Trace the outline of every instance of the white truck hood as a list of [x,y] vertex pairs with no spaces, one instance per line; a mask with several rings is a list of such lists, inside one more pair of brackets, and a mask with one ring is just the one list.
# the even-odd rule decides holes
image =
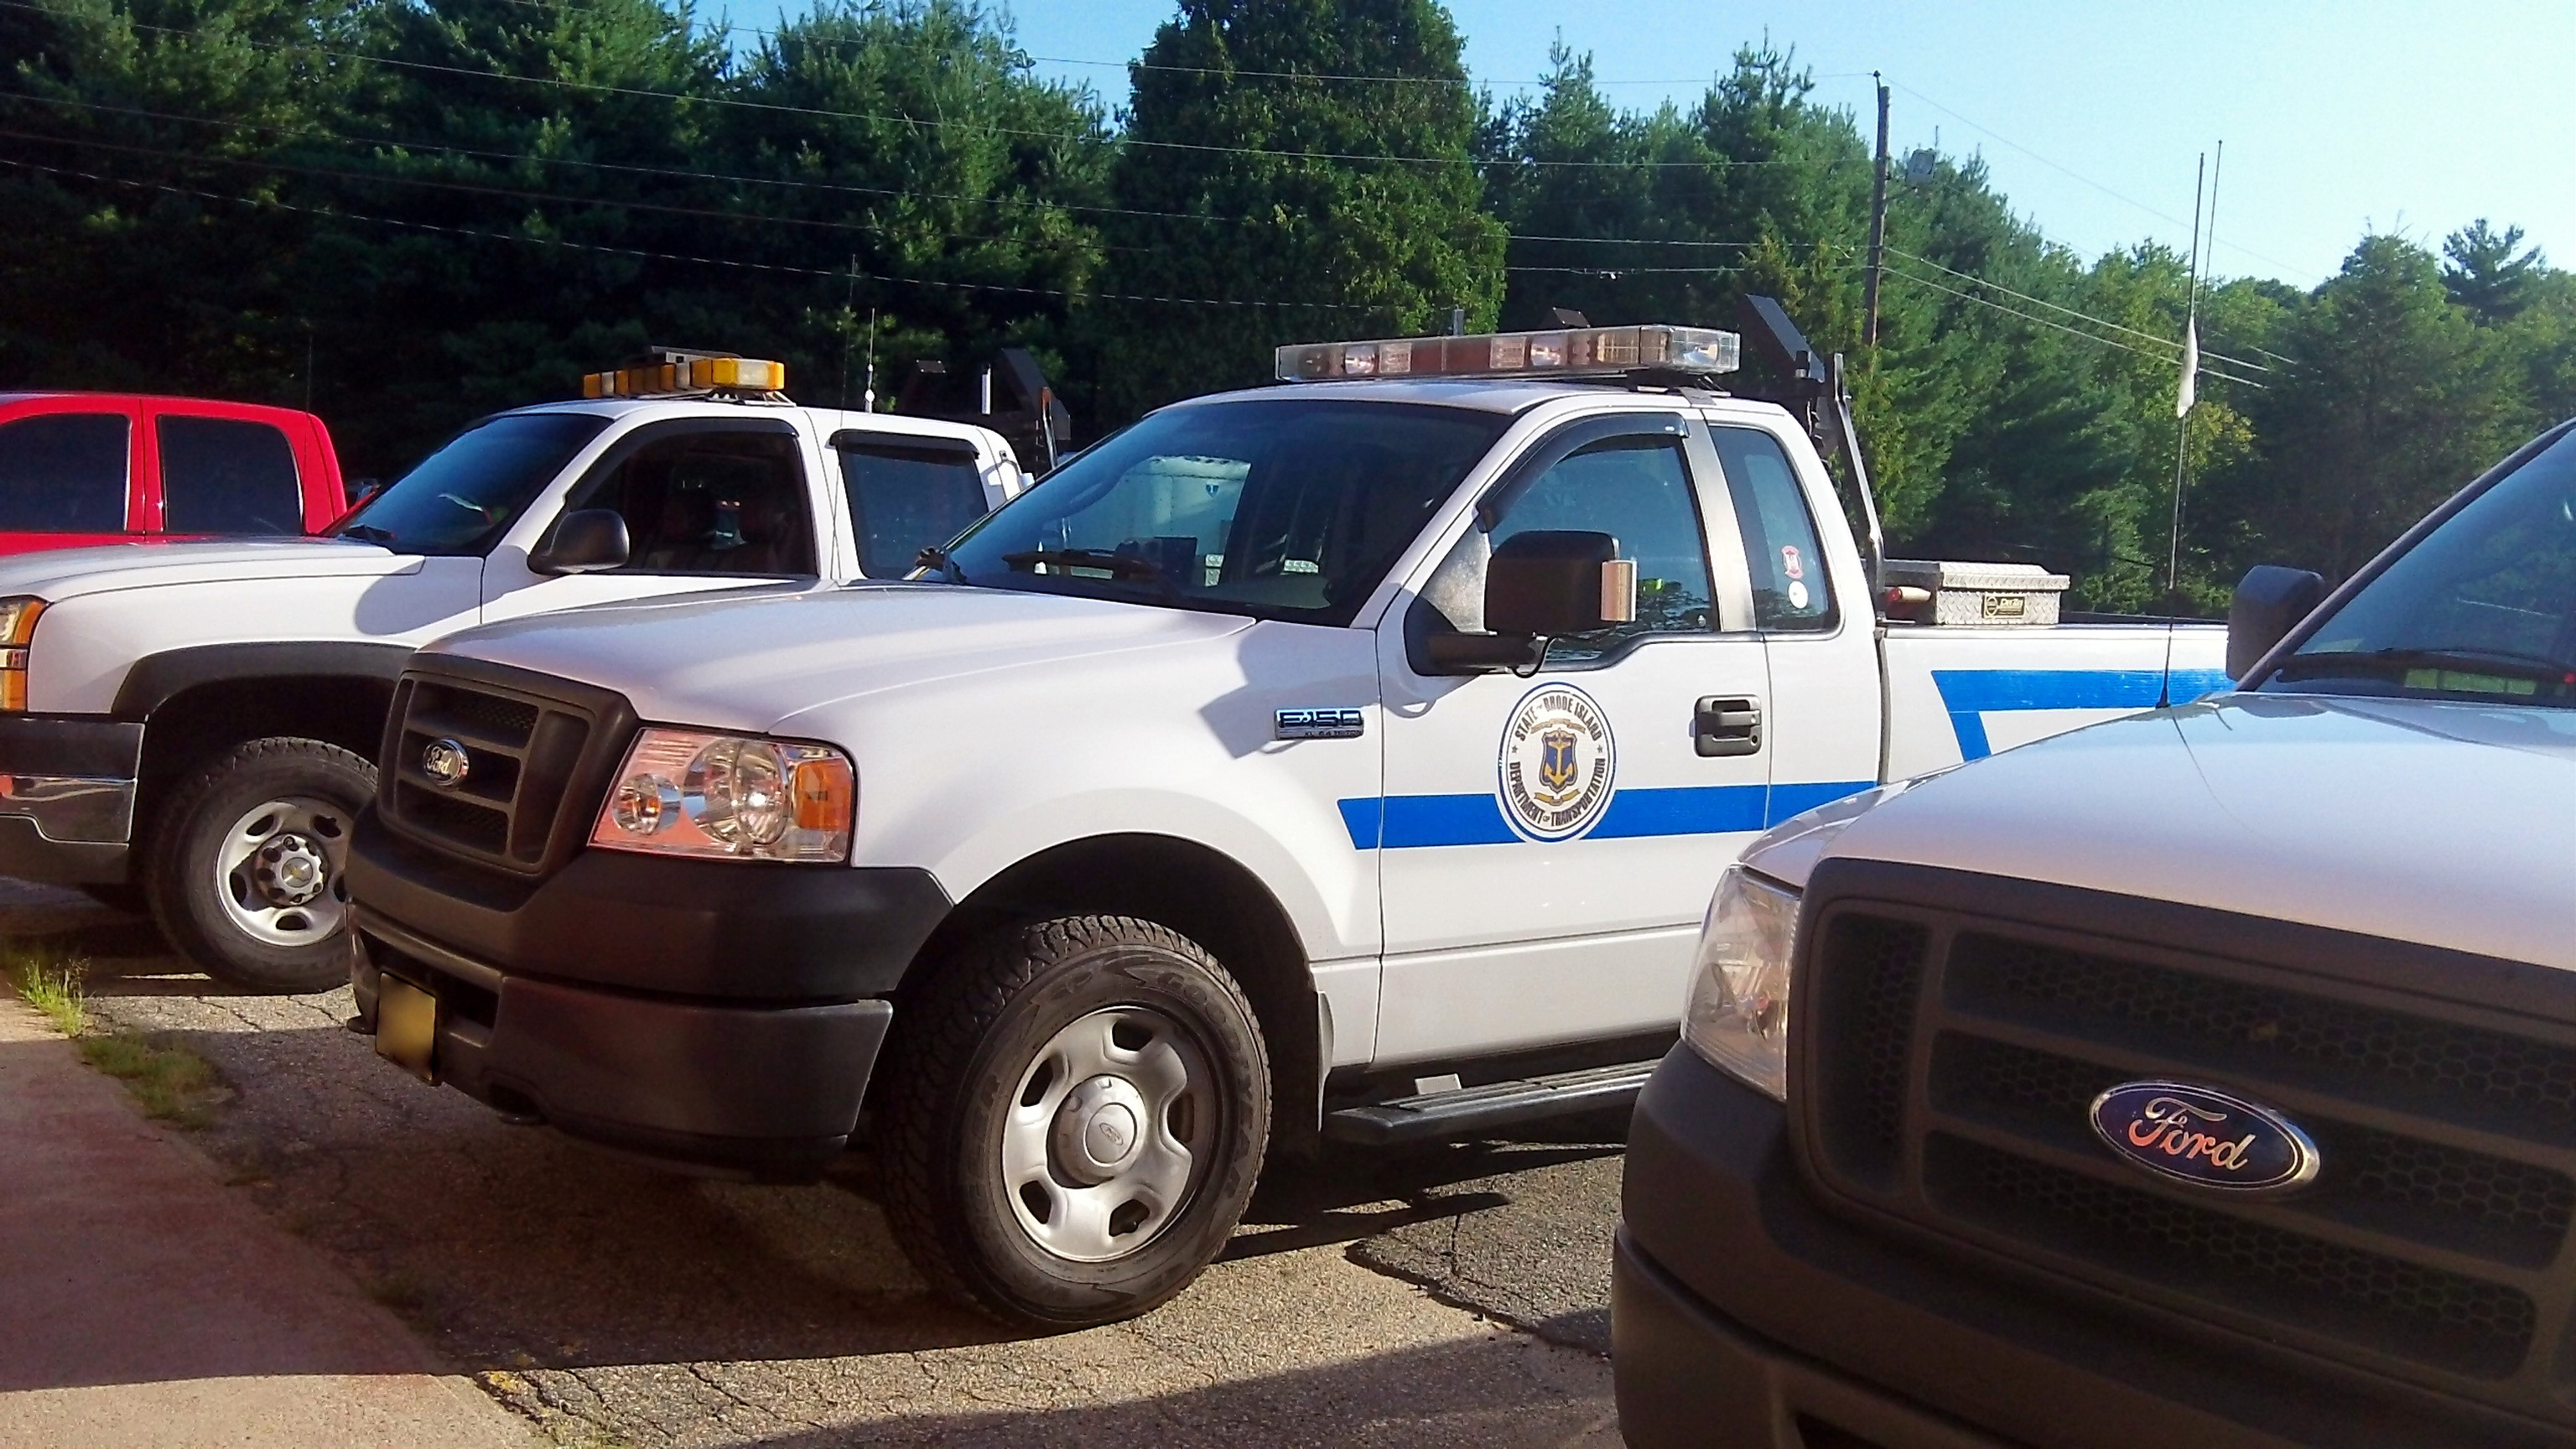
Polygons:
[[[423,652],[468,656],[619,691],[645,720],[765,733],[841,699],[973,673],[1061,663],[1104,653],[1225,637],[1251,626],[1248,618],[1055,595],[927,584],[882,583],[766,597],[681,598],[598,606],[524,618],[449,635]],[[1006,722],[970,721],[962,725],[1003,727]]]
[[70,549],[44,550],[0,558],[0,596],[34,595],[54,602],[84,595],[160,585],[339,576],[379,577],[418,570],[423,560],[374,545],[339,539],[283,537],[275,538],[188,541],[144,540]]
[[[2530,707],[2314,696],[2241,694],[2112,722],[2012,750],[1915,785],[1860,815],[1823,850],[1824,858],[1852,857],[1943,867],[2200,905],[2576,971],[2576,712]],[[1804,866],[1793,845],[1779,863]]]

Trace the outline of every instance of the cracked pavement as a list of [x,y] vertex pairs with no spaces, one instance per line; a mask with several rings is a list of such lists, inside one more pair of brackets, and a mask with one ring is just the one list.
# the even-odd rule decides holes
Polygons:
[[1215,1444],[1616,1446],[1605,1304],[1623,1122],[1578,1118],[1526,1138],[1383,1154],[1343,1153],[1272,1176],[1225,1259],[1177,1301],[1126,1325],[1023,1338],[930,1297],[886,1234],[863,1151],[812,1187],[757,1186],[682,1177],[586,1149],[546,1130],[514,1127],[460,1094],[419,1084],[382,1062],[341,1024],[352,1010],[346,989],[303,998],[229,995],[165,955],[149,925],[46,889],[0,881],[0,934],[49,936],[88,955],[92,1015],[109,1027],[163,1034],[212,1062],[229,1093],[197,1141],[253,1201],[401,1315],[432,1348],[559,1444],[586,1446],[1123,1445],[1147,1435],[1162,1449]]

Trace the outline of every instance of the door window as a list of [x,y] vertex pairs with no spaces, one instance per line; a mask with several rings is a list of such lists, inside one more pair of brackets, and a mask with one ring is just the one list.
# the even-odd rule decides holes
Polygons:
[[970,445],[940,446],[934,439],[916,443],[894,437],[836,442],[863,573],[872,578],[897,578],[912,569],[922,547],[949,542],[987,511],[979,462]]
[[69,413],[26,418],[0,426],[0,531],[118,533],[126,528],[129,424],[124,415],[108,413]]
[[303,533],[301,493],[292,448],[281,430],[268,424],[218,418],[162,416],[156,425],[164,498],[164,528],[171,532],[243,535],[291,535]]
[[626,521],[630,542],[628,572],[700,574],[815,575],[816,571],[809,507],[795,437],[784,433],[724,431],[682,434],[650,441],[586,484],[568,508],[606,508],[618,512]]
[[1836,609],[1821,552],[1817,530],[1798,477],[1777,440],[1764,431],[1738,427],[1714,427],[1710,431],[1726,477],[1749,568],[1756,628],[1768,631],[1820,631],[1834,628]]
[[1659,435],[1610,438],[1584,448],[1550,467],[1516,500],[1485,542],[1495,547],[1528,530],[1577,530],[1607,533],[1617,540],[1619,557],[1636,561],[1639,604],[1635,621],[1550,642],[1548,665],[1587,664],[1614,654],[1632,640],[1653,634],[1704,633],[1715,628],[1712,576],[1701,523],[1679,439]]

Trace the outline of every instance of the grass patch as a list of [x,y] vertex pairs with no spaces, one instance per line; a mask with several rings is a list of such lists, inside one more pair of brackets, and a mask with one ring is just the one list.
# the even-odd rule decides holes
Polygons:
[[201,1057],[182,1047],[157,1044],[142,1036],[124,1033],[92,1034],[74,1039],[86,1059],[97,1069],[124,1082],[146,1116],[194,1129],[210,1122],[210,1099],[217,1085],[212,1066]]
[[83,987],[86,959],[48,955],[21,944],[0,951],[0,961],[16,991],[76,1046],[91,1066],[123,1082],[147,1117],[190,1128],[206,1126],[218,1085],[212,1066],[192,1051],[132,1032],[98,1032],[86,1009]]
[[0,956],[0,963],[18,994],[41,1013],[66,1037],[78,1037],[87,1031],[90,1025],[85,1006],[83,984],[87,966],[85,958],[59,956],[34,950],[22,944],[12,944]]

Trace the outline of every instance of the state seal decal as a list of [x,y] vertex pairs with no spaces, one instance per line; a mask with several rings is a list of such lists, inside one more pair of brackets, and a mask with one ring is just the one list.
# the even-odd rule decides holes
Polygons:
[[1506,817],[1517,832],[1534,841],[1557,841],[1577,838],[1597,824],[1614,791],[1615,745],[1605,712],[1594,698],[1572,685],[1550,683],[1531,690],[1512,711],[1502,735],[1498,762],[1500,798]]

